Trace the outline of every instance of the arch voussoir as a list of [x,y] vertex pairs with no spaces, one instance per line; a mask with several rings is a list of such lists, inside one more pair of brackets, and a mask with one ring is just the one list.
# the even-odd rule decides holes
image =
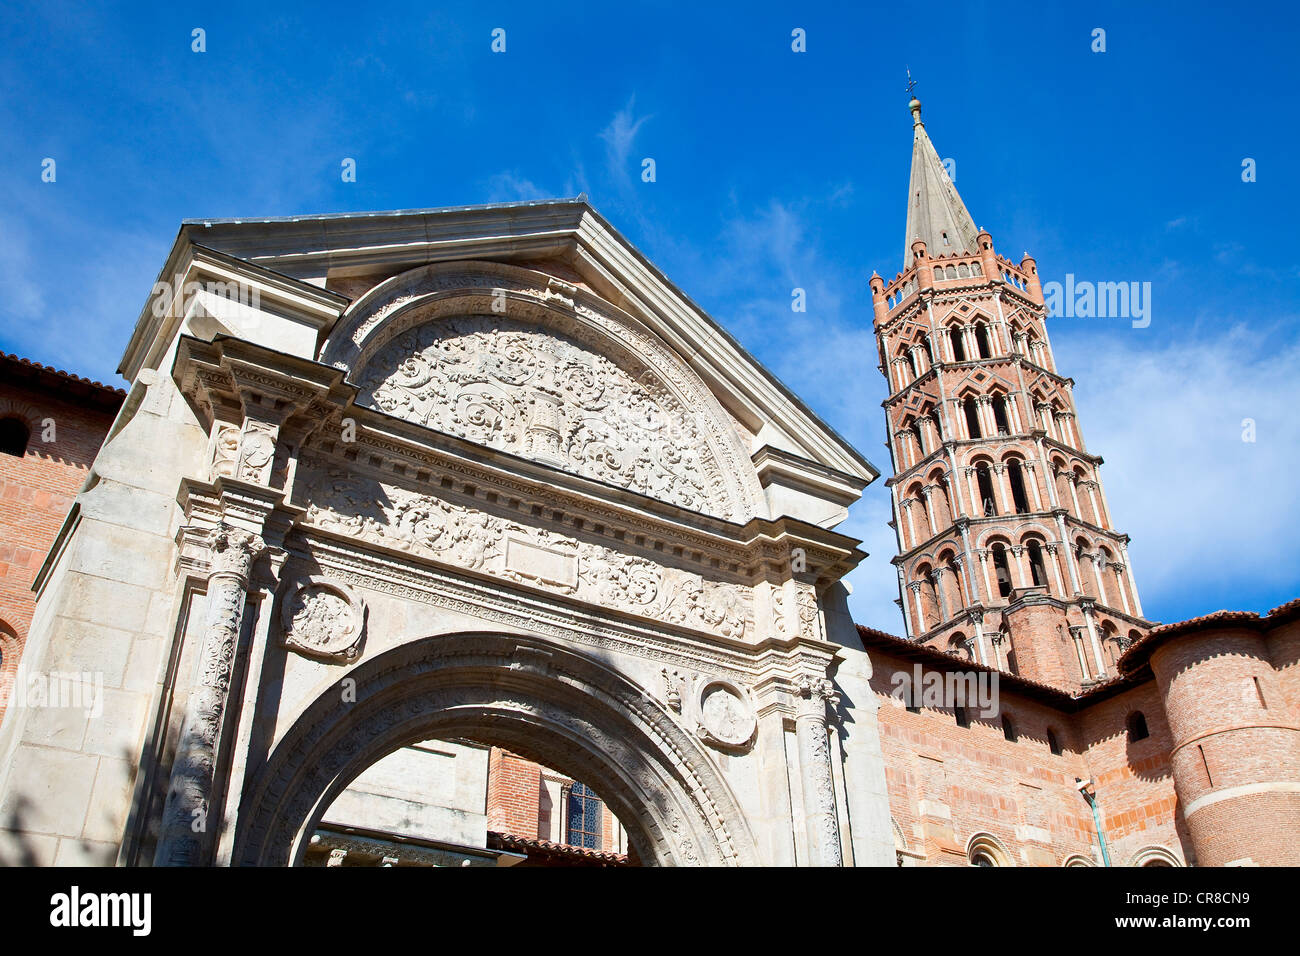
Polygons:
[[355,682],[355,702],[346,702],[342,680],[326,689],[307,706],[274,749],[263,771],[245,792],[237,827],[235,860],[250,865],[288,865],[300,860],[317,823],[333,799],[364,769],[396,748],[430,737],[463,737],[520,751],[594,784],[627,828],[631,842],[644,861],[673,865],[732,865],[756,862],[754,843],[734,796],[695,741],[625,676],[585,655],[539,640],[481,634],[425,638],[389,652],[348,674]]

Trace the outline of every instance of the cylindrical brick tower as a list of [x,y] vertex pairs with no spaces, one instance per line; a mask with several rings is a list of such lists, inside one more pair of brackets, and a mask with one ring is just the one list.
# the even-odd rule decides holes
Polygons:
[[1222,612],[1208,617],[1156,629],[1121,662],[1127,671],[1148,659],[1161,693],[1173,739],[1171,762],[1175,786],[1199,865],[1300,865],[1300,722],[1271,656],[1269,619],[1251,613]]

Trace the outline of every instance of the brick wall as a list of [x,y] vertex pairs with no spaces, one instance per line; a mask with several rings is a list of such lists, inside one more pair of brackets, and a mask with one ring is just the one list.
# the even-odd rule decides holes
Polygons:
[[[1113,865],[1126,865],[1141,849],[1161,848],[1180,860],[1185,857],[1168,761],[1169,734],[1161,716],[1158,691],[1152,681],[1071,714],[1000,686],[998,715],[983,718],[971,707],[969,727],[960,726],[952,707],[924,707],[911,714],[894,695],[896,671],[912,672],[914,662],[872,648],[873,686],[881,703],[879,721],[892,816],[902,834],[904,858],[914,865],[967,865],[970,840],[988,833],[1013,865],[1062,866],[1074,856],[1100,863],[1097,835],[1091,809],[1076,785],[1076,779],[1094,780]],[[1150,711],[1151,737],[1130,747],[1126,742],[1124,717],[1138,706]],[[1001,716],[1009,717],[1016,739],[1005,739]],[[1063,752],[1052,754],[1047,731],[1051,731]]]
[[[563,806],[559,801],[553,804],[543,799],[544,781],[562,779],[566,785],[573,781],[527,758],[493,747],[489,759],[487,806],[488,830],[503,834],[560,843],[566,843],[566,823]],[[619,823],[607,805],[602,805],[601,844],[596,850],[622,853],[623,834]]]
[[489,757],[487,808],[488,830],[531,839],[546,839],[546,834],[539,835],[539,817],[542,768],[534,762],[494,747]]

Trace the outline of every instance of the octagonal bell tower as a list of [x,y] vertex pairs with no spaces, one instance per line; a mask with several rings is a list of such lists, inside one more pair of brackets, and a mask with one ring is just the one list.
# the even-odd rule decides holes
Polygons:
[[921,102],[909,102],[914,132],[903,268],[890,282],[874,274],[870,281],[881,370],[890,383],[885,409],[894,474],[887,482],[892,494],[901,608],[910,639],[1051,685],[1077,690],[1115,676],[1118,654],[1149,629],[1129,569],[1128,536],[1115,529],[1099,476],[1100,457],[1087,451],[1077,420],[1071,380],[1058,373],[1046,331],[1047,311],[1035,260],[1027,254],[1016,264],[996,252],[991,234],[977,227],[944,167],[921,121]]

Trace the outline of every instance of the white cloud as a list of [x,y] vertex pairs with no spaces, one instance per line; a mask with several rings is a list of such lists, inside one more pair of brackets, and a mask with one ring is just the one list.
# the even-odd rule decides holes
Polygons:
[[17,319],[27,320],[40,318],[44,307],[44,297],[40,284],[32,279],[36,273],[27,235],[27,231],[16,215],[7,212],[0,221],[0,299],[6,303],[6,309]]
[[628,163],[635,138],[641,128],[652,116],[636,117],[634,112],[635,96],[633,94],[625,108],[616,113],[610,123],[598,136],[605,142],[606,149],[607,171],[612,182],[623,184],[632,184],[632,172],[629,168]]
[[[1295,586],[1299,580],[1295,528],[1300,522],[1300,419],[1295,414],[1300,405],[1300,343],[1279,341],[1268,330],[1235,326],[1205,334],[1188,331],[1181,341],[1154,349],[1136,334],[1100,348],[1057,350],[1058,365],[1075,379],[1079,421],[1090,450],[1106,458],[1101,478],[1117,527],[1133,537],[1129,549],[1147,617],[1174,620],[1211,611],[1234,595]],[[1244,419],[1255,421],[1256,442],[1242,441]]]
[[555,198],[533,182],[512,171],[504,171],[495,174],[488,179],[485,202],[493,203]]

